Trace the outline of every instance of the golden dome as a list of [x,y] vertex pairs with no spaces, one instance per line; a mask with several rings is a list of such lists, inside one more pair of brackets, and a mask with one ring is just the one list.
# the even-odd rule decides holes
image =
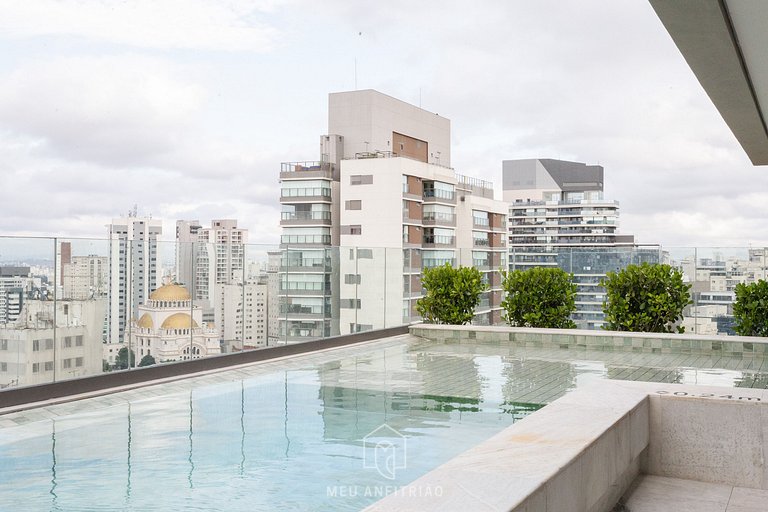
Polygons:
[[138,321],[137,326],[140,328],[144,328],[151,329],[154,327],[152,318],[149,313],[144,313],[140,318]]
[[190,300],[190,295],[186,288],[177,284],[165,284],[151,293],[150,298],[151,300],[162,301],[186,301]]
[[163,321],[161,328],[166,329],[185,329],[196,328],[199,326],[190,315],[186,313],[176,313],[171,315]]

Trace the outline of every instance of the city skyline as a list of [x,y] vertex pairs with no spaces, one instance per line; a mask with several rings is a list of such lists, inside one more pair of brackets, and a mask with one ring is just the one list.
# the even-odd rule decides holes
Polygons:
[[752,165],[691,72],[648,2],[493,2],[476,11],[462,11],[460,4],[426,3],[402,8],[372,4],[285,2],[149,2],[68,4],[43,1],[32,4],[13,1],[0,22],[0,152],[2,176],[0,234],[107,238],[106,223],[138,204],[139,213],[163,220],[164,240],[171,240],[175,220],[235,218],[250,232],[250,243],[279,244],[279,185],[275,178],[281,162],[317,155],[317,129],[325,125],[328,92],[372,88],[452,120],[452,164],[458,172],[492,181],[501,198],[501,161],[522,158],[554,158],[604,166],[606,194],[622,203],[621,231],[635,234],[637,242],[675,246],[739,246],[768,244],[768,175]]

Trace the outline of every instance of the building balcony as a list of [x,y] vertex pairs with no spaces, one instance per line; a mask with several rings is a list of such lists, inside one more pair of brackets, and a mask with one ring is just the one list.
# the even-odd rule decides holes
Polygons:
[[309,161],[301,162],[283,162],[281,165],[280,180],[286,180],[309,179],[327,179],[329,180],[338,179],[337,173],[334,165],[329,162]]
[[330,258],[314,258],[292,259],[281,259],[279,270],[283,272],[298,272],[321,273],[327,273],[332,271],[333,267]]
[[455,267],[456,265],[456,258],[423,258],[423,268],[430,268],[434,267],[441,266],[448,264]]
[[456,193],[444,190],[436,189],[425,189],[423,193],[423,200],[425,204],[436,203],[443,203],[452,205],[456,205]]
[[281,235],[281,245],[331,245],[331,235]]
[[455,236],[431,235],[423,235],[422,246],[425,248],[451,248],[455,247]]
[[280,283],[279,291],[282,295],[289,296],[324,296],[330,294],[331,290],[330,286],[325,286],[319,283],[286,283]]
[[422,222],[424,226],[437,226],[456,227],[456,214],[451,214],[436,212],[427,212],[423,214]]
[[332,203],[332,194],[330,188],[316,187],[311,187],[309,188],[285,188],[281,189],[280,201],[285,204],[302,203]]
[[322,320],[326,318],[331,318],[332,314],[330,308],[317,307],[313,306],[305,306],[293,304],[289,305],[281,305],[279,314],[281,320],[289,321],[294,320],[300,321],[303,320]]
[[282,212],[280,224],[282,226],[331,226],[331,211],[312,211],[310,212]]

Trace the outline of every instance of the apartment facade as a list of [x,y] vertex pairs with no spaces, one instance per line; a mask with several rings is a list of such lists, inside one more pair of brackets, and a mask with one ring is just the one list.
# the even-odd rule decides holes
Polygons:
[[68,299],[84,300],[94,298],[107,298],[109,290],[109,258],[105,256],[88,255],[86,256],[71,256],[68,263],[63,263],[62,278],[63,298]]
[[112,343],[126,341],[126,330],[131,318],[138,316],[138,307],[147,301],[152,290],[158,287],[159,282],[158,261],[158,238],[162,233],[162,220],[145,217],[137,217],[134,210],[128,217],[114,219],[108,227],[109,235],[109,291],[110,303],[108,311],[108,340]]
[[191,288],[194,280],[196,266],[194,249],[199,240],[199,231],[203,228],[199,220],[176,220],[175,247],[175,258],[176,282],[183,285]]
[[4,324],[15,321],[20,314],[25,300],[35,290],[40,290],[42,280],[38,277],[31,277],[29,266],[2,266],[0,269],[0,324]]
[[579,328],[597,329],[605,322],[602,307],[605,297],[604,289],[598,285],[608,271],[618,270],[631,263],[660,262],[660,248],[653,246],[640,247],[635,244],[633,236],[619,234],[619,202],[603,198],[604,172],[603,166],[551,159],[523,159],[503,161],[503,197],[509,206],[509,270],[537,267],[559,267],[572,274],[577,285],[577,309],[573,318]]
[[[282,254],[280,277],[280,338],[291,342],[400,324],[415,319],[415,302],[422,294],[420,278],[423,267],[443,263],[471,265],[475,260],[495,269],[506,260],[505,220],[506,206],[493,200],[492,185],[458,175],[451,169],[450,120],[373,90],[329,94],[329,133],[320,137],[320,161],[283,163],[281,170]],[[484,296],[479,321],[491,322],[500,318],[500,278],[489,274],[486,280],[497,290]],[[361,289],[372,295],[360,298]]]
[[71,378],[100,374],[102,370],[102,328],[106,305],[106,299],[90,300],[29,300],[24,303],[21,314],[14,322],[0,326],[0,388],[38,384]]

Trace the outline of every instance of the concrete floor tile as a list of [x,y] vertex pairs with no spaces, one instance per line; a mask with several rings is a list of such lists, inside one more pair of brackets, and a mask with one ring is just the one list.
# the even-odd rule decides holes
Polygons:
[[626,507],[632,512],[725,512],[731,492],[731,486],[707,483],[648,475],[640,476],[640,482],[626,501]]
[[756,489],[751,489],[740,487],[734,487],[727,507],[726,512],[765,512],[768,508],[768,490]]

